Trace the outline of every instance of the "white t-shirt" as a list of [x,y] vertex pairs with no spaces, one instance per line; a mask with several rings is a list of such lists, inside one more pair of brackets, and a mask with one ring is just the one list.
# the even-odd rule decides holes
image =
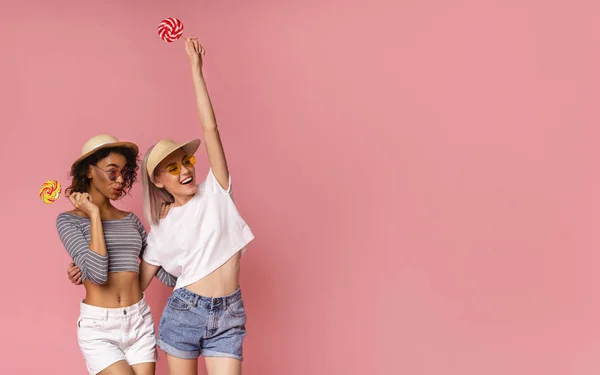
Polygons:
[[206,180],[199,184],[197,192],[194,197],[183,206],[172,207],[165,218],[160,220],[159,225],[152,225],[147,240],[147,247],[142,257],[147,263],[157,266],[161,266],[169,273],[178,278],[175,289],[189,285],[208,275],[222,265],[239,251],[244,251],[248,243],[254,239],[254,235],[239,213],[233,201],[231,194],[231,176],[229,180],[229,186],[227,190],[223,189],[210,169]]

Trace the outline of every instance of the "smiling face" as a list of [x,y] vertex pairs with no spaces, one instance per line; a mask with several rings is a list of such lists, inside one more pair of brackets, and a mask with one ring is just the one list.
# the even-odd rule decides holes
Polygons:
[[154,172],[154,181],[156,186],[160,188],[164,188],[177,199],[193,195],[197,192],[197,186],[195,172],[195,159],[193,155],[186,155],[182,149],[178,149],[165,158],[156,168]]

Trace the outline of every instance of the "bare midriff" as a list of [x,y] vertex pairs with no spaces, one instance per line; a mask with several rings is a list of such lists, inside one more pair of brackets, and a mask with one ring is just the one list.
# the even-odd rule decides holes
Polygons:
[[130,306],[135,304],[142,299],[142,292],[139,283],[139,274],[136,272],[114,272],[108,274],[108,281],[104,284],[96,284],[88,280],[83,281],[86,291],[85,304],[106,308],[117,308]]
[[185,286],[185,288],[196,294],[207,297],[220,297],[229,295],[236,291],[240,287],[239,278],[240,270],[241,250],[233,256],[225,263],[208,275],[197,281],[189,285]]

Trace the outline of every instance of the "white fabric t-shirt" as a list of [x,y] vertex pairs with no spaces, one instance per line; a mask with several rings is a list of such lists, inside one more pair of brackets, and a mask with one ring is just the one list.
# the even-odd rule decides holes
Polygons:
[[194,197],[183,206],[172,207],[165,218],[160,220],[159,225],[152,225],[147,240],[147,247],[142,257],[147,263],[157,266],[161,266],[169,273],[178,278],[175,289],[189,285],[203,278],[218,268],[239,251],[244,251],[248,243],[255,238],[253,233],[239,213],[233,201],[231,194],[231,177],[229,177],[229,186],[227,190],[222,188],[210,169],[206,180],[199,184],[197,192]]

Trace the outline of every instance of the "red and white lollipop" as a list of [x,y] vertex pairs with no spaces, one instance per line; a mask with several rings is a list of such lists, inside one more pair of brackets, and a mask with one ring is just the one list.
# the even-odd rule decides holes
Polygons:
[[167,18],[161,21],[157,29],[159,37],[166,42],[173,42],[177,40],[182,36],[184,27],[182,22],[179,19],[170,17],[172,18]]

